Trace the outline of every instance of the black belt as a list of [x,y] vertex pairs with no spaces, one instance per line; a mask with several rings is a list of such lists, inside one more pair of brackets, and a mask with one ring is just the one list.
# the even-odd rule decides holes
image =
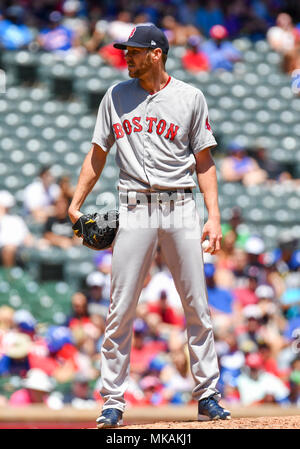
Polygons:
[[[156,194],[158,202],[162,203],[163,201],[160,196],[160,195],[165,194],[163,195],[167,194],[170,197],[175,194],[180,193],[188,194],[192,194],[192,189],[190,188],[184,188],[186,189],[166,190],[157,191],[149,192],[135,192],[136,194],[136,200],[137,204],[144,202],[147,198],[147,202],[150,203],[155,199]],[[124,195],[124,199],[128,200],[128,193],[130,192],[123,193],[122,191],[121,195]],[[174,200],[174,197],[169,199]],[[139,199],[139,195],[140,197],[142,199]]]

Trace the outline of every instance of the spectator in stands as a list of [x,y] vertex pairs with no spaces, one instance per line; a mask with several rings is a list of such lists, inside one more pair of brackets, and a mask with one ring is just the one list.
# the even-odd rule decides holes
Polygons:
[[[47,329],[45,338],[46,338],[48,352],[46,356],[44,355],[40,357],[38,369],[40,368],[59,382],[67,382],[73,379],[78,369],[78,358],[79,352],[74,343],[74,337],[70,329],[64,326],[51,325]],[[38,364],[38,360],[36,357],[36,365]]]
[[[240,325],[236,328],[237,334],[238,345],[241,350],[246,353],[254,352],[258,352],[259,348],[261,344],[266,343],[270,345],[273,352],[273,341],[264,324],[262,321],[262,313],[258,305],[248,305],[243,309],[244,327]],[[278,350],[277,342],[275,342],[275,346],[274,350]]]
[[127,41],[130,34],[134,27],[132,20],[132,16],[130,12],[126,10],[121,10],[117,15],[116,20],[112,20],[109,25],[107,29],[107,33],[111,40],[115,42],[122,42]]
[[151,339],[147,340],[147,326],[143,320],[137,318],[134,323],[134,328],[131,353],[130,360],[131,372],[137,375],[141,376],[146,373],[149,367],[150,361],[161,352],[165,352],[167,348],[167,344],[164,342],[159,340],[155,341]]
[[44,231],[44,238],[50,245],[58,247],[63,249],[67,249],[73,246],[78,245],[78,238],[74,235],[70,221],[68,217],[68,212],[69,202],[66,197],[60,195],[56,200],[54,204],[54,215],[49,216],[45,224]]
[[258,17],[255,13],[252,8],[252,4],[246,3],[242,0],[236,0],[232,2],[227,2],[225,6],[226,15],[224,24],[228,31],[231,38],[236,38],[242,34],[254,39],[258,37],[263,38],[266,29],[266,25],[265,21]]
[[165,387],[164,392],[164,397],[172,404],[187,404],[191,399],[191,392],[195,385],[192,375],[189,368],[189,357],[186,346],[182,346],[181,350],[171,351],[170,356],[170,362],[163,367],[160,375],[160,379],[163,383]]
[[220,6],[220,2],[215,0],[210,1],[206,2],[205,6],[200,6],[197,10],[195,17],[195,22],[196,24],[206,37],[208,37],[210,31],[213,26],[218,25],[224,25],[224,15],[222,10]]
[[[271,285],[267,284],[260,284],[255,291],[255,295],[257,296],[258,300],[258,304],[262,312],[263,317],[263,321],[267,322],[271,315],[275,313],[279,313],[278,304],[276,300],[275,299],[275,291],[274,289]],[[281,326],[278,327],[281,328]]]
[[29,359],[29,354],[32,344],[31,338],[27,335],[19,332],[14,331],[9,333],[6,337],[2,339],[2,353],[0,356],[0,376],[16,375],[23,378],[31,367]]
[[101,46],[106,44],[108,38],[107,33],[108,25],[109,27],[108,21],[104,20],[100,20],[95,23],[93,22],[89,22],[89,27],[88,36],[84,44],[84,46],[88,53],[93,53],[98,51],[101,47]]
[[18,5],[12,5],[4,11],[4,17],[1,21],[1,15],[0,18],[0,46],[6,50],[17,50],[25,48],[32,42],[33,38],[32,32],[28,26],[24,23],[25,13],[24,9]]
[[263,269],[265,274],[265,283],[269,285],[273,288],[276,300],[282,296],[286,288],[284,280],[277,268],[275,263],[275,259],[272,252],[265,252],[262,256],[261,261],[263,265]]
[[87,314],[86,296],[79,292],[76,292],[72,298],[73,307],[77,309],[67,322],[68,326],[71,331],[74,344],[77,351],[75,359],[77,371],[83,373],[91,379],[98,377],[100,368],[98,362],[100,358],[100,352],[105,325],[104,320],[100,314]]
[[247,281],[246,284],[239,286],[233,290],[234,300],[234,307],[237,312],[241,312],[243,308],[249,305],[257,304],[258,299],[255,293],[258,286],[258,271],[254,269],[246,271],[246,268],[244,272],[244,277]]
[[[222,223],[222,228],[223,240],[221,250],[218,254],[218,266],[222,266],[222,259],[227,255],[230,259],[230,265],[232,270],[236,269],[235,268],[235,263],[233,260],[235,256],[236,249],[244,248],[245,243],[249,237],[249,231],[243,225],[244,221],[241,210],[238,206],[234,206],[231,210],[227,222]],[[227,233],[231,233],[227,239]],[[232,249],[233,241],[234,240],[234,246]]]
[[237,339],[232,327],[224,333],[218,334],[220,339],[217,344],[218,349],[218,343],[222,342],[221,345],[222,349],[218,350],[220,370],[220,378],[218,384],[224,398],[228,402],[237,402],[239,399],[239,395],[237,387],[237,379],[245,362],[245,357],[243,352],[238,347]]
[[238,377],[237,382],[241,403],[243,405],[255,405],[263,403],[286,403],[289,395],[289,390],[283,382],[277,377],[270,373],[265,372],[263,369],[263,363],[261,357],[258,353],[251,353],[246,356],[246,365],[241,375]]
[[53,205],[60,193],[60,188],[55,182],[50,170],[50,166],[43,166],[40,171],[38,179],[29,184],[24,190],[24,206],[26,214],[31,214],[34,220],[39,223],[45,223],[48,217],[53,213],[54,209]]
[[221,70],[232,71],[235,62],[239,61],[241,58],[241,53],[235,47],[232,43],[227,40],[228,33],[225,27],[221,25],[214,25],[210,30],[211,39],[210,39],[202,44],[202,50],[207,56],[209,60],[211,71]]
[[170,46],[184,46],[187,44],[188,38],[185,26],[177,22],[177,21],[174,16],[170,15],[165,15],[162,20],[162,28],[166,35],[169,42]]
[[203,71],[209,71],[210,69],[209,60],[206,54],[201,51],[201,38],[198,36],[191,36],[188,40],[187,44],[187,48],[181,60],[183,66],[185,70],[196,73]]
[[29,335],[33,340],[35,332],[36,331],[37,321],[29,311],[25,309],[19,309],[14,313],[13,320],[17,330],[22,333]]
[[110,298],[111,273],[112,255],[111,250],[105,250],[100,252],[96,256],[94,260],[94,262],[97,268],[105,277],[105,283],[103,289],[103,296],[106,298]]
[[289,398],[290,403],[298,407],[300,406],[300,359],[299,355],[294,358],[291,364],[291,370],[289,378],[290,395]]
[[271,346],[265,342],[264,342],[259,345],[258,349],[258,354],[260,355],[262,363],[262,367],[264,371],[271,373],[277,377],[283,380],[284,382],[287,381],[287,370],[286,372],[282,370],[279,369],[277,361],[272,350]]
[[26,406],[30,404],[43,404],[48,405],[49,394],[53,389],[53,384],[51,380],[47,374],[43,371],[39,369],[32,369],[27,372],[26,378],[22,381],[23,388],[16,391],[12,394],[9,400],[9,405],[16,407],[22,406]]
[[[296,249],[298,246],[298,239],[294,237],[292,233],[288,230],[285,232],[281,232],[278,239],[278,246],[274,249],[272,254],[277,270],[284,276],[288,275],[289,271],[297,269],[298,264],[297,264]],[[296,264],[293,266],[293,260]]]
[[[299,80],[300,58],[300,42],[295,46],[295,48],[294,49],[287,53],[283,55],[281,67],[283,72],[291,76],[292,78],[291,79],[293,88],[293,92],[299,96],[300,89],[299,84]],[[300,37],[299,40],[300,41]]]
[[236,142],[231,142],[228,147],[229,155],[224,157],[222,161],[221,168],[221,174],[224,181],[229,182],[241,182],[246,185],[251,185],[263,183],[267,178],[267,173],[261,169],[255,160],[247,155],[245,148]]
[[284,346],[277,355],[277,361],[279,369],[285,371],[290,370],[291,365],[295,357],[295,354],[298,354],[300,351],[300,316],[298,315],[286,320],[286,324],[283,332]]
[[158,250],[155,257],[155,261],[153,267],[153,274],[149,280],[147,284],[143,289],[141,295],[141,302],[151,303],[157,301],[157,298],[159,298],[162,290],[166,291],[167,299],[169,304],[174,310],[174,311],[180,315],[182,312],[182,304],[179,295],[177,291],[172,277],[169,271],[164,264],[164,262],[160,250]]
[[168,402],[164,396],[164,387],[159,379],[154,376],[146,375],[140,380],[139,384],[143,392],[143,396],[138,402],[139,405],[146,406],[157,406],[166,404]]
[[233,312],[233,297],[230,291],[226,289],[218,287],[215,282],[215,268],[214,264],[210,263],[204,263],[204,269],[206,280],[208,298],[208,302],[211,312],[214,323],[218,330],[223,329],[227,329],[232,326]]
[[293,24],[292,18],[289,14],[285,13],[280,13],[277,17],[276,21],[276,25],[270,28],[267,32],[266,36],[270,46],[272,49],[282,54],[286,54],[294,50],[296,44],[297,38],[297,33],[296,29]]
[[88,299],[88,314],[92,315],[96,314],[101,316],[105,320],[107,315],[110,303],[109,298],[104,297],[103,293],[103,289],[105,285],[105,278],[104,274],[99,271],[97,271],[89,274],[86,280],[86,282],[88,289],[87,297]]
[[66,0],[63,4],[63,16],[62,25],[69,29],[73,31],[73,33],[76,37],[78,45],[83,45],[87,39],[88,31],[88,18],[80,14],[81,4],[79,0]]
[[[262,313],[262,323],[266,326],[270,328],[274,333],[274,341],[276,337],[277,338],[281,339],[280,335],[283,330],[285,326],[285,320],[280,309],[278,304],[275,300],[275,292],[273,287],[267,284],[260,284],[255,291],[255,295],[257,296],[258,300],[258,305]],[[282,341],[278,344],[282,347]]]
[[46,51],[55,52],[65,52],[70,50],[74,47],[78,46],[78,42],[77,35],[69,28],[61,24],[63,18],[62,14],[58,11],[53,11],[49,14],[48,21],[48,26],[40,31],[39,35],[37,37],[37,41],[40,46],[42,50]]
[[181,315],[175,312],[173,308],[168,304],[167,296],[166,291],[162,290],[159,297],[158,301],[149,303],[148,306],[148,313],[157,315],[161,321],[161,328],[166,329],[168,324],[170,327],[176,326],[182,328],[184,324],[184,318],[182,314]]
[[114,48],[113,44],[109,44],[102,46],[99,50],[99,54],[103,59],[106,63],[119,70],[123,70],[127,69],[127,63],[125,57],[124,51]]
[[249,280],[248,279],[246,271],[247,261],[248,263],[247,255],[245,251],[241,248],[235,248],[233,256],[234,266],[232,272],[234,276],[235,280],[234,284],[235,288],[243,288],[248,285]]
[[86,295],[81,292],[77,292],[73,294],[71,301],[72,310],[70,315],[66,321],[66,326],[71,328],[76,327],[79,325],[84,325],[91,322],[90,321],[88,310],[88,303]]
[[235,246],[237,240],[237,236],[236,231],[232,229],[228,229],[226,233],[224,235],[223,233],[223,238],[221,244],[221,249],[218,254],[218,264],[217,262],[218,269],[222,269],[231,270],[234,268],[234,262],[233,258]]
[[70,392],[64,395],[63,400],[64,404],[68,404],[75,408],[80,409],[86,409],[95,407],[95,402],[92,392],[90,388],[89,382],[91,379],[83,373],[78,372],[75,377],[72,383],[72,388]]
[[16,215],[11,215],[10,210],[15,204],[15,200],[11,193],[3,189],[0,193],[0,261],[3,266],[7,267],[11,267],[18,263],[22,263],[21,252],[22,247],[33,245],[34,241],[33,237],[29,231],[26,224],[22,218]]
[[262,145],[258,144],[254,150],[253,156],[256,160],[259,166],[263,171],[267,173],[267,178],[268,182],[271,181],[284,181],[287,173],[282,163],[279,163],[273,159],[269,158],[266,148]]
[[71,185],[71,180],[69,175],[64,175],[60,177],[58,181],[58,187],[59,185],[61,195],[64,196],[69,202],[72,198],[74,193],[74,186]]
[[[14,314],[15,312],[13,308],[8,306],[9,305],[4,305],[0,307],[0,346],[1,344],[1,339],[9,330],[13,329],[14,325]],[[0,352],[2,352],[1,349]]]
[[258,235],[250,235],[246,241],[244,247],[244,249],[247,254],[247,262],[246,271],[256,276],[259,282],[265,281],[264,273],[262,269],[262,265],[261,258],[264,252],[265,248],[265,244],[262,238]]

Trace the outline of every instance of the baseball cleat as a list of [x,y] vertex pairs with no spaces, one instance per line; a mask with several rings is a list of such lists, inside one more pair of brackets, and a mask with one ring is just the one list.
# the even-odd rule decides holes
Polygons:
[[101,416],[96,419],[97,424],[97,428],[112,428],[117,427],[123,424],[122,416],[123,414],[121,411],[115,408],[108,408],[104,410],[103,409]]
[[209,397],[204,399],[203,399],[198,402],[198,421],[205,421],[222,419],[223,420],[227,420],[231,419],[231,415],[229,411],[223,408],[219,405],[217,400],[212,396]]

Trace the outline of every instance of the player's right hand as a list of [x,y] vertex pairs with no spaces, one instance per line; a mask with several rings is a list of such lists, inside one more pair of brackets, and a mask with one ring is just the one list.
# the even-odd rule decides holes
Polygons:
[[202,240],[202,244],[207,238],[209,242],[209,246],[206,247],[205,252],[207,252],[213,254],[217,253],[221,248],[222,233],[219,219],[209,218],[205,224],[203,228],[202,237],[201,242]]

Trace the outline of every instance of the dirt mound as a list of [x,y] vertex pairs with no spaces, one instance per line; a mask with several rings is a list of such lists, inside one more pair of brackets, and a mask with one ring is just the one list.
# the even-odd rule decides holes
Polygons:
[[300,429],[300,416],[289,416],[273,417],[268,417],[246,418],[234,418],[230,420],[222,421],[223,420],[205,422],[189,421],[168,421],[170,422],[161,421],[153,423],[141,424],[134,425],[134,424],[122,426],[121,429]]

